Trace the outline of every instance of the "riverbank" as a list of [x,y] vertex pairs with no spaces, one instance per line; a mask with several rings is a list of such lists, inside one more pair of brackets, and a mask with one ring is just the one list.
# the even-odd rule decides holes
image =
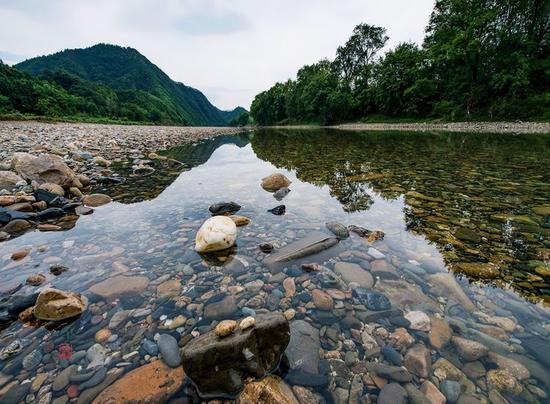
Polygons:
[[137,151],[142,153],[153,152],[165,149],[188,142],[217,136],[242,132],[243,128],[229,127],[191,127],[128,125],[115,125],[80,123],[47,123],[32,121],[0,121],[0,161],[15,152],[36,152],[41,151],[60,155],[64,155],[70,150],[85,150],[92,154],[96,154],[108,159],[120,158],[131,154]]
[[[352,123],[329,126],[324,126],[325,128],[360,131],[413,131],[417,132],[430,131],[463,132],[474,133],[498,133],[519,134],[542,133],[550,133],[550,123],[540,122],[453,122],[451,123]],[[317,129],[321,126],[311,125],[290,125],[288,126],[271,126],[268,128],[295,129]]]

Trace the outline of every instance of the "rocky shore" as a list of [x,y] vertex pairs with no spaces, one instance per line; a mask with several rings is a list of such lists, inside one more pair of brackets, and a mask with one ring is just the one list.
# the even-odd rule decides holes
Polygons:
[[[472,133],[525,134],[532,134],[537,133],[541,134],[550,133],[550,123],[542,122],[454,122],[452,123],[353,123],[329,126],[329,128],[336,129],[360,131],[410,131],[415,132],[434,131]],[[319,126],[301,126],[285,126],[280,128],[293,129],[305,129],[309,128],[314,129]]]
[[138,151],[144,153],[162,150],[188,142],[224,134],[233,134],[243,132],[241,128],[223,127],[193,127],[110,125],[78,123],[45,123],[30,121],[0,121],[0,160],[16,152],[44,151],[60,155],[66,154],[70,150],[78,149],[95,155],[99,155],[107,159],[113,159],[127,156]]

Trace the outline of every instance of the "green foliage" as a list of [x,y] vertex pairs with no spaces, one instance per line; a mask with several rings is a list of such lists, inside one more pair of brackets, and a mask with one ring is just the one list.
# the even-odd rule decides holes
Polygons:
[[249,112],[245,110],[245,111],[240,114],[240,115],[236,116],[229,122],[229,126],[236,126],[240,127],[248,125],[250,122],[250,116]]
[[162,124],[203,125],[224,125],[243,112],[244,108],[237,108],[233,111],[222,111],[213,106],[201,92],[195,89],[173,81],[164,73],[136,50],[112,45],[100,44],[89,48],[68,50],[51,55],[34,58],[18,64],[16,69],[1,65],[4,72],[0,79],[0,96],[8,97],[8,102],[0,97],[0,112],[15,112],[52,117],[62,117],[79,116],[85,118],[98,118],[117,121],[132,121]]
[[550,0],[436,0],[422,48],[412,43],[401,43],[380,58],[376,55],[385,45],[388,39],[385,29],[367,24],[358,25],[347,42],[338,48],[334,62],[325,60],[298,70],[297,80],[280,83],[258,95],[252,104],[251,115],[259,124],[292,123],[331,123],[349,120],[370,120],[383,117],[394,119],[444,119],[448,120],[489,119],[535,119],[548,120],[550,112],[550,20],[548,16]]

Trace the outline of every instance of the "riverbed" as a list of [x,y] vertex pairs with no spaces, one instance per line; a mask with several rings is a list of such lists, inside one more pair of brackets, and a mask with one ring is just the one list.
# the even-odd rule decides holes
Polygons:
[[[505,135],[432,132],[378,132],[276,129],[223,134],[207,139],[166,140],[146,145],[167,159],[154,163],[155,171],[143,176],[132,171],[132,160],[117,152],[111,169],[126,180],[121,184],[98,187],[96,191],[110,195],[114,201],[79,219],[69,231],[30,232],[0,244],[0,280],[3,294],[29,295],[47,286],[81,293],[89,299],[88,309],[76,320],[61,324],[15,321],[0,333],[0,402],[89,402],[134,372],[146,380],[145,365],[179,353],[160,346],[159,335],[170,334],[180,348],[215,327],[220,320],[281,311],[290,321],[291,339],[284,362],[276,372],[299,403],[396,402],[428,398],[435,402],[547,402],[550,391],[550,208],[550,134]],[[238,229],[237,246],[224,253],[206,257],[194,251],[195,233],[210,216],[209,205],[231,200],[242,207],[237,213],[251,220]],[[334,222],[383,233],[383,237],[363,237],[353,230],[334,247],[275,268],[267,264],[270,255],[258,247],[268,242],[275,252],[316,232],[332,235],[325,223]],[[162,397],[197,402],[199,393],[183,375],[170,373],[165,377],[177,385]],[[290,180],[289,193],[279,200],[259,186],[262,178],[280,172]],[[26,278],[41,272],[48,280],[38,288],[25,284]],[[25,259],[14,264],[12,252],[30,250]],[[285,214],[274,214],[268,210],[284,204]],[[55,276],[52,266],[62,266],[68,270]],[[216,378],[216,371],[203,377]]]

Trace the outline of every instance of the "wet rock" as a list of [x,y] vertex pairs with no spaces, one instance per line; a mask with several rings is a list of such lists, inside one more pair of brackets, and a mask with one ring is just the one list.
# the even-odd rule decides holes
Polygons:
[[[9,190],[13,189],[16,185],[22,181],[23,181],[23,178],[11,171],[0,171],[0,190],[4,189]],[[10,205],[7,202],[6,205]]]
[[487,384],[489,388],[493,388],[502,393],[508,393],[514,395],[519,395],[523,391],[523,387],[518,381],[508,370],[504,369],[500,369],[496,370],[492,370],[488,371],[487,376]]
[[59,208],[49,208],[44,210],[37,213],[35,218],[39,221],[45,221],[62,217],[66,215],[66,213],[63,209]]
[[402,383],[406,383],[412,381],[412,374],[402,367],[392,366],[380,363],[370,362],[366,364],[366,368],[371,372],[373,372],[379,376],[388,379]]
[[286,353],[290,366],[291,370],[302,373],[315,374],[319,373],[319,351],[320,345],[319,330],[307,322],[302,320],[296,320],[291,322],[290,327],[290,341]]
[[349,238],[349,231],[347,227],[340,223],[335,221],[330,221],[332,222],[327,222],[326,225],[327,229],[333,233],[338,239],[343,240]]
[[34,292],[33,294],[23,295],[15,295],[11,296],[7,303],[7,311],[11,316],[16,316],[23,311],[28,308],[35,304],[39,294]]
[[167,281],[160,284],[157,288],[157,294],[160,298],[175,297],[179,295],[181,290],[181,283],[179,279],[172,279]]
[[178,343],[174,337],[168,334],[160,334],[157,341],[156,341],[163,360],[166,364],[172,368],[178,367],[181,363],[181,358]]
[[90,207],[97,207],[105,205],[110,203],[112,200],[108,195],[100,194],[93,194],[89,195],[85,195],[82,199],[82,203],[87,206]]
[[462,273],[474,279],[482,278],[485,279],[492,279],[497,277],[500,275],[500,271],[498,267],[494,264],[490,263],[476,262],[462,262],[454,265],[453,267],[457,272]]
[[56,289],[50,288],[42,290],[38,297],[33,311],[36,318],[43,320],[56,321],[67,319],[80,315],[87,308],[87,299],[83,296],[79,294],[71,292],[66,292]]
[[378,240],[379,240],[383,239],[385,235],[384,232],[380,231],[371,231],[362,227],[353,225],[349,225],[351,226],[348,226],[348,230],[358,235],[363,238],[366,238],[368,242],[372,243]]
[[377,404],[406,404],[408,395],[405,389],[397,383],[388,383],[382,388],[378,397]]
[[56,276],[58,276],[67,271],[68,271],[68,268],[64,266],[60,265],[52,265],[50,268],[50,273]]
[[539,361],[547,367],[550,368],[550,344],[548,344],[548,341],[543,338],[536,336],[529,336],[521,339],[523,347],[532,355]]
[[311,292],[313,300],[313,301],[315,305],[318,309],[328,311],[332,310],[334,306],[334,302],[332,298],[325,292],[319,289],[315,289]]
[[283,281],[283,287],[285,291],[285,296],[288,297],[293,297],[296,293],[296,287],[294,279],[291,277],[286,277]]
[[[3,207],[15,204],[16,203],[16,199],[15,196],[11,195],[0,195],[0,207]],[[1,184],[0,187],[1,189]]]
[[29,285],[34,286],[38,286],[45,282],[46,280],[46,276],[42,274],[32,274],[34,275],[30,275],[26,280],[26,283]]
[[230,335],[221,339],[212,331],[189,342],[183,349],[182,356],[184,370],[205,397],[227,394],[232,395],[237,393],[244,386],[244,382],[247,377],[262,378],[277,367],[290,340],[289,325],[285,317],[279,313],[257,315],[255,327],[244,330],[237,329]]
[[118,297],[126,295],[139,295],[146,289],[149,283],[149,279],[147,277],[139,276],[129,276],[119,275],[111,278],[108,278],[92,286],[89,290],[93,293],[100,296],[104,299],[110,301]]
[[269,266],[273,266],[277,264],[286,262],[321,252],[337,244],[338,240],[334,237],[329,236],[321,232],[315,231],[310,233],[304,238],[288,245],[282,248],[278,251],[265,259],[264,263]]
[[283,187],[274,192],[273,196],[277,201],[281,201],[289,192],[290,194],[290,189],[285,187]]
[[112,336],[112,332],[110,330],[106,329],[102,329],[98,331],[97,331],[94,337],[94,338],[97,343],[104,343]]
[[450,380],[443,380],[440,384],[441,391],[446,398],[448,402],[453,403],[457,401],[461,394],[461,388],[460,384],[456,381]]
[[423,345],[418,344],[410,348],[405,356],[404,361],[404,366],[412,373],[420,377],[425,378],[429,376],[431,368],[431,356],[429,350]]
[[28,371],[35,369],[41,362],[43,357],[42,353],[38,350],[34,350],[23,358],[22,364],[24,369]]
[[432,382],[425,380],[420,387],[420,391],[425,394],[426,397],[430,400],[432,404],[445,404],[446,398]]
[[232,216],[229,216],[234,222],[237,227],[245,226],[249,224],[252,221],[247,217],[235,215],[230,215]]
[[235,300],[233,296],[226,296],[221,300],[216,302],[212,302],[206,305],[204,309],[204,317],[209,320],[220,320],[222,319],[231,318],[238,310]]
[[273,192],[277,191],[282,188],[287,187],[291,184],[291,181],[284,175],[280,173],[275,173],[261,179],[261,185],[263,189],[269,192]]
[[8,404],[24,402],[24,399],[31,385],[32,384],[28,382],[22,383],[16,380],[8,384],[0,389],[0,403],[4,404]]
[[389,299],[384,295],[380,293],[376,292],[368,291],[363,288],[355,288],[353,291],[354,296],[368,309],[374,311],[382,311],[391,309],[391,303]]
[[235,213],[241,209],[240,205],[236,203],[231,201],[232,202],[222,202],[216,203],[210,206],[209,210],[213,216],[220,215],[230,215]]
[[267,211],[275,215],[284,215],[286,211],[286,206],[284,205],[279,205]]
[[427,314],[421,311],[412,311],[405,314],[405,318],[411,323],[409,327],[411,330],[415,330],[427,332],[431,330],[431,324],[430,319]]
[[198,252],[205,253],[227,249],[235,244],[237,235],[237,228],[234,222],[229,218],[225,216],[214,216],[203,223],[203,224],[197,233],[195,240],[195,250]]
[[490,351],[488,355],[488,360],[497,365],[500,369],[504,369],[508,370],[511,374],[519,380],[524,380],[530,378],[531,374],[527,367],[515,360],[495,353]]
[[59,185],[54,183],[44,183],[39,186],[39,189],[44,190],[46,191],[63,197],[65,194],[64,188]]
[[424,393],[423,393],[411,383],[409,383],[404,386],[406,391],[408,395],[408,399],[411,404],[435,404],[430,400],[428,399]]
[[465,309],[469,311],[474,311],[475,307],[471,300],[456,281],[453,275],[449,273],[439,273],[433,275],[429,277],[430,282],[434,285],[432,292],[436,295],[448,296],[452,297],[458,301]]
[[237,326],[237,322],[233,320],[223,320],[215,327],[214,331],[217,336],[221,338],[228,336],[233,333],[233,332]]
[[[2,228],[2,232],[4,232],[10,235],[18,235],[25,232],[26,231],[32,227],[32,226],[27,220],[19,219],[14,219],[16,220],[12,220]],[[0,215],[1,217],[1,213],[0,211]]]
[[467,361],[474,361],[479,359],[485,356],[488,352],[488,348],[481,343],[463,338],[462,337],[454,336],[451,340],[452,343],[461,357]]
[[272,252],[274,247],[273,246],[272,244],[268,243],[263,243],[259,245],[259,247],[262,252],[267,254]]
[[24,179],[40,183],[51,183],[59,185],[63,187],[70,187],[74,185],[81,185],[77,179],[75,173],[66,165],[61,157],[50,154],[42,154],[35,156],[25,153],[14,153],[12,160],[12,168]]
[[399,279],[399,275],[396,270],[395,267],[385,260],[381,259],[376,259],[371,264],[371,272],[373,276],[378,277],[382,279]]
[[245,330],[249,328],[254,327],[256,322],[255,318],[251,316],[249,316],[240,321],[239,326],[239,327],[241,330]]
[[452,336],[452,332],[450,326],[445,320],[434,317],[430,318],[431,325],[431,329],[429,335],[429,339],[431,346],[439,350],[440,350],[449,343]]
[[62,370],[61,370],[55,378],[52,385],[52,390],[55,392],[63,390],[64,388],[68,386],[70,382],[70,378],[72,374],[76,373],[77,369],[77,365],[72,365]]
[[390,346],[385,347],[380,350],[382,354],[387,361],[393,365],[400,366],[402,365],[403,361],[403,356],[394,348]]
[[337,274],[341,275],[342,279],[348,283],[358,283],[361,287],[369,289],[374,285],[374,280],[371,274],[367,271],[362,268],[357,264],[345,262],[336,262],[334,269]]
[[172,395],[179,390],[184,380],[184,372],[181,367],[173,368],[168,367],[161,361],[157,360],[131,371],[102,391],[93,402],[95,404],[102,404],[128,402],[142,403],[149,402],[167,402]]
[[259,381],[253,381],[246,383],[244,388],[236,400],[237,404],[254,404],[258,403],[267,404],[302,404],[297,399],[292,390],[280,377],[274,375],[270,375]]

